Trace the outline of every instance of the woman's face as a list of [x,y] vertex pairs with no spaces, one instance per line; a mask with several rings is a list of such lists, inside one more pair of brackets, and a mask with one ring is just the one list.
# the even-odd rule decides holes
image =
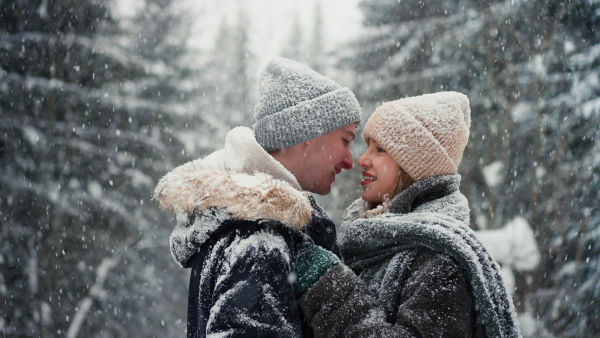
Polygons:
[[367,141],[368,148],[358,159],[357,163],[364,169],[361,184],[363,188],[362,198],[367,202],[376,203],[382,202],[386,193],[390,199],[394,190],[398,183],[400,170],[399,166],[389,154],[384,150],[380,146],[377,142],[369,138]]

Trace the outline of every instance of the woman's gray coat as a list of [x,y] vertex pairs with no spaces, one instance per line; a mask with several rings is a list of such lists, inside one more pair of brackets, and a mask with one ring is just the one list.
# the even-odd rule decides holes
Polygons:
[[512,301],[500,277],[498,266],[469,227],[469,210],[466,198],[459,191],[460,175],[447,175],[418,181],[397,196],[389,203],[387,211],[369,218],[363,218],[362,200],[355,202],[347,211],[338,240],[345,266],[337,266],[326,273],[301,299],[300,304],[316,336],[331,337],[520,337],[520,333]]

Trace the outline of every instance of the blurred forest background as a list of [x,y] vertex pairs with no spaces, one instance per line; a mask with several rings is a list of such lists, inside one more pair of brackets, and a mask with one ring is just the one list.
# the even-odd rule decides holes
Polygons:
[[[225,133],[235,125],[251,125],[260,68],[265,62],[250,42],[253,38],[253,19],[243,7],[224,15],[218,28],[205,33],[215,37],[210,48],[195,48],[189,41],[193,24],[216,13],[189,11],[190,2],[171,0],[140,0],[132,16],[118,16],[113,0],[0,0],[0,332],[6,337],[123,337],[184,336],[186,322],[188,271],[179,268],[169,255],[168,238],[175,221],[160,212],[149,198],[158,179],[173,167],[222,147]],[[472,113],[471,138],[460,168],[463,179],[461,189],[470,200],[473,229],[500,229],[518,217],[526,220],[533,230],[542,259],[533,271],[521,271],[516,263],[514,300],[529,337],[596,337],[600,335],[600,141],[600,0],[431,0],[364,0],[358,5],[364,19],[359,33],[340,45],[329,43],[321,6],[315,5],[312,23],[307,30],[296,17],[287,19],[289,35],[278,54],[300,61],[352,88],[363,106],[365,120],[380,102],[441,90],[461,91],[470,97]],[[338,224],[343,209],[358,196],[359,169],[339,176],[330,195],[318,198]],[[352,151],[359,155],[365,146],[357,139]]]

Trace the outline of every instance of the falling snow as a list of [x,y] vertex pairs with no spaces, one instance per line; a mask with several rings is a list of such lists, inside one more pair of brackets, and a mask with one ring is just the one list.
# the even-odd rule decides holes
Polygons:
[[[161,211],[151,199],[153,189],[165,173],[224,148],[214,156],[234,166],[261,153],[249,143],[238,153],[227,152],[227,142],[246,142],[258,94],[258,72],[270,56],[283,55],[297,59],[354,91],[367,118],[382,102],[439,91],[458,91],[470,97],[472,119],[469,140],[459,171],[462,178],[460,189],[468,201],[470,225],[498,262],[506,285],[513,298],[524,337],[575,337],[600,335],[599,312],[600,290],[600,174],[600,37],[597,30],[600,1],[546,2],[520,0],[452,4],[447,1],[402,0],[324,1],[273,3],[261,0],[205,2],[161,0],[119,2],[115,8],[102,1],[51,1],[13,0],[0,2],[0,278],[0,332],[5,336],[185,336],[188,272],[176,265],[168,251],[171,227],[184,221]],[[344,210],[360,196],[360,166],[337,177],[330,195],[316,197],[339,226]],[[256,187],[261,181],[236,175],[232,179],[245,188]],[[358,136],[351,149],[355,159],[366,147]],[[266,235],[248,242],[246,248],[272,240]],[[283,173],[278,179],[297,184]],[[231,129],[235,135],[226,140]]]

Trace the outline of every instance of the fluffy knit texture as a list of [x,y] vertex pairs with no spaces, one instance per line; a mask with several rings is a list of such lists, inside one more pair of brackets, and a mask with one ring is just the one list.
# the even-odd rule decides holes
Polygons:
[[285,148],[328,133],[351,123],[361,121],[361,110],[358,102],[351,90],[341,86],[332,80],[297,62],[276,56],[270,61],[261,75],[259,83],[259,100],[255,108],[255,123],[253,127],[258,143],[267,151]]
[[456,174],[463,155],[464,149],[468,141],[470,124],[470,110],[468,98],[463,94],[455,92],[439,92],[387,102],[380,106],[376,110],[366,123],[363,134],[365,141],[370,138],[378,142],[387,153],[416,181],[430,177],[445,175]]
[[185,267],[187,260],[196,252],[198,247],[227,219],[248,220],[274,220],[294,230],[302,230],[311,219],[313,209],[306,193],[302,192],[294,176],[262,149],[257,143],[250,128],[240,127],[231,130],[227,135],[224,148],[204,158],[181,165],[165,175],[156,186],[153,198],[163,210],[176,213],[178,223],[171,236],[171,252],[175,260],[181,265]]
[[513,304],[500,276],[499,267],[468,225],[469,211],[466,199],[458,190],[460,175],[450,175],[431,178],[416,182],[391,200],[388,210],[393,212],[383,213],[367,219],[359,217],[364,213],[363,200],[356,201],[349,209],[342,224],[338,242],[345,263],[365,281],[371,294],[383,305],[388,321],[398,310],[397,302],[402,291],[404,280],[410,272],[411,263],[422,248],[445,254],[456,260],[467,273],[475,305],[475,326],[474,337],[517,337],[521,336]]

